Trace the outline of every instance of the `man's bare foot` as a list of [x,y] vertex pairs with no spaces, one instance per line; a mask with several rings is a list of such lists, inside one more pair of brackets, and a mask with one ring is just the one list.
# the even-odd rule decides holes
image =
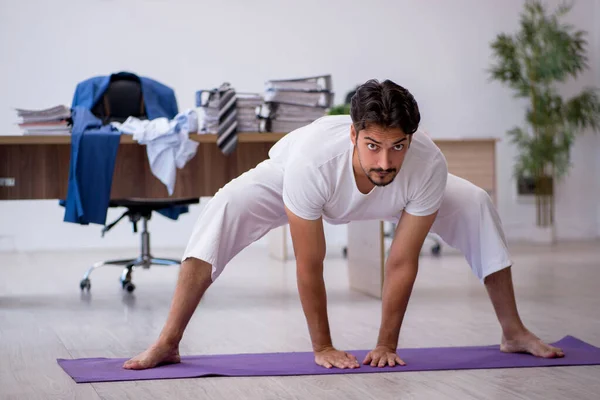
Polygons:
[[153,368],[159,365],[179,363],[180,359],[179,351],[177,346],[165,345],[156,343],[143,352],[131,359],[127,361],[123,364],[123,368],[128,369],[140,370],[144,369]]
[[536,336],[527,330],[509,338],[503,336],[500,348],[501,352],[514,353],[528,353],[538,357],[549,358],[557,358],[564,357],[564,353],[562,349],[551,346],[545,343]]

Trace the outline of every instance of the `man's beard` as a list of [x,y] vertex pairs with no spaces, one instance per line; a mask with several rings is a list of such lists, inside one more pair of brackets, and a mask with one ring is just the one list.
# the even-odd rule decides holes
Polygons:
[[[393,168],[385,170],[380,168],[371,168],[368,173],[364,167],[361,160],[360,153],[356,147],[356,149],[358,158],[361,168],[367,177],[370,182],[374,185],[380,187],[384,187],[388,185],[393,182],[397,174],[397,169]],[[385,182],[377,181],[371,178],[370,174],[374,172],[377,173],[382,172],[386,172],[393,176],[389,181]]]
[[377,169],[371,169],[370,172],[374,172],[377,173],[381,172],[385,172],[389,173],[392,177],[389,181],[384,182],[378,181],[373,180],[370,175],[370,173],[366,175],[370,182],[379,187],[384,187],[388,185],[394,181],[396,174],[396,169],[392,169],[384,170],[379,168]]

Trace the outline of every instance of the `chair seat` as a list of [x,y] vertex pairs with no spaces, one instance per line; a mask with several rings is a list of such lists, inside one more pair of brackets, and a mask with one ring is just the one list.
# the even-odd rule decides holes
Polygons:
[[175,206],[181,206],[199,203],[200,199],[198,198],[157,199],[135,198],[128,198],[124,199],[114,199],[109,201],[109,207],[143,208],[149,210],[158,210]]

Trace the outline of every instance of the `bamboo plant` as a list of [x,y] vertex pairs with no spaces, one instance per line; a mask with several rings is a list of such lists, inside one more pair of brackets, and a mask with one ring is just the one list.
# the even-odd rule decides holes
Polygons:
[[555,183],[566,176],[571,166],[570,153],[576,136],[588,130],[598,131],[600,126],[600,103],[596,87],[586,87],[573,97],[565,98],[559,92],[559,85],[577,77],[589,67],[586,52],[587,32],[575,29],[572,25],[563,22],[564,18],[572,8],[572,4],[562,4],[551,13],[539,0],[527,0],[520,15],[520,28],[514,35],[499,33],[491,45],[496,62],[489,71],[492,80],[497,80],[513,90],[516,98],[523,99],[527,106],[524,126],[511,129],[507,134],[519,150],[514,170],[515,177],[526,177],[532,179],[535,185],[536,219],[537,227],[554,227],[554,207]]

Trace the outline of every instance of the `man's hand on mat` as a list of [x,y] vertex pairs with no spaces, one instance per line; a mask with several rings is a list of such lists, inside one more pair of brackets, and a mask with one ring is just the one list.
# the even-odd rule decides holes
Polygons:
[[315,351],[315,361],[317,364],[326,368],[330,368],[335,367],[343,369],[348,368],[359,368],[360,366],[356,357],[351,354],[347,353],[343,351],[339,351],[333,348],[329,348],[319,351]]
[[145,351],[133,358],[127,361],[123,364],[123,368],[128,369],[139,370],[151,368],[164,364],[172,364],[180,362],[180,356],[179,354],[178,347],[156,343]]
[[397,354],[395,350],[384,346],[377,346],[375,349],[368,353],[363,362],[366,365],[370,364],[370,366],[375,367],[384,367],[388,365],[394,367],[396,364],[404,366],[406,364]]

